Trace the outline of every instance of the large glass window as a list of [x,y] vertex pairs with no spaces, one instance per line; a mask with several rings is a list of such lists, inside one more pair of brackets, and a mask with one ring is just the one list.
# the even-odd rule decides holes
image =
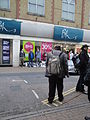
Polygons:
[[3,9],[10,9],[10,0],[0,0],[0,8]]
[[90,10],[89,13],[89,19],[88,24],[90,24]]
[[75,21],[75,0],[62,0],[62,19],[64,20]]
[[40,15],[44,16],[45,12],[45,0],[28,0],[28,12],[33,14]]

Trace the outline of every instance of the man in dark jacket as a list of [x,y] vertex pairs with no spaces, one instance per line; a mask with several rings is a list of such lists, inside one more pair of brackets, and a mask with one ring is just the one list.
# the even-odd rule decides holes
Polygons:
[[88,61],[89,59],[88,52],[87,54],[88,46],[87,45],[83,45],[81,49],[82,50],[79,56],[80,60],[80,75],[76,88],[77,93],[78,91],[81,92],[85,92],[84,87],[84,77],[86,73]]
[[[63,96],[63,77],[64,79],[66,75],[69,76],[68,73],[68,68],[67,57],[66,53],[62,53],[61,55],[61,47],[59,46],[55,46],[55,50],[53,50],[53,54],[57,54],[59,56],[60,54],[60,60],[62,67],[62,76],[56,75],[51,75],[49,78],[49,92],[48,96],[49,94],[48,101],[48,102],[52,104],[53,100],[54,100],[56,88],[57,86],[58,98],[58,99],[60,102],[63,101],[64,97]],[[46,68],[48,65],[48,63],[49,57],[47,54]]]
[[32,48],[29,53],[29,57],[28,55],[29,61],[29,67],[33,67],[33,63],[34,55]]

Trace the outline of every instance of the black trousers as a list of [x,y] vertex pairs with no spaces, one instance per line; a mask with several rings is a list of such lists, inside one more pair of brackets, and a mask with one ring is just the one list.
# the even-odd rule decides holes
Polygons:
[[90,86],[88,86],[88,99],[90,102]]
[[54,75],[50,77],[49,78],[49,94],[48,101],[53,101],[55,96],[56,89],[57,87],[58,98],[61,99],[63,98],[63,93],[62,95],[63,91],[63,78],[59,78],[59,77]]
[[79,91],[84,92],[84,77],[86,74],[86,72],[85,71],[81,71],[80,74],[80,76],[76,87],[76,91]]

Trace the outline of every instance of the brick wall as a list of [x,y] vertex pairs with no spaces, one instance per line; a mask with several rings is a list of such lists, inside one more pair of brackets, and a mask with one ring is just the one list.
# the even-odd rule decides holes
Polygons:
[[28,0],[20,0],[20,14],[19,18],[21,19],[25,19],[29,20],[38,21],[49,23],[52,23],[52,0],[45,0],[45,16],[42,17],[34,15],[30,15],[28,12]]
[[[54,5],[55,9],[54,12],[55,10],[54,14],[55,14],[54,20],[55,24],[57,24],[61,25],[74,27],[81,28],[81,18],[82,4],[82,0],[76,1],[78,0],[76,0],[75,11],[75,22],[65,21],[66,20],[61,20],[62,12],[62,0],[55,0],[55,7]],[[77,4],[77,2],[78,2],[78,3]]]
[[83,28],[88,29],[90,29],[90,24],[87,23],[89,23],[89,19],[90,7],[90,0],[85,0],[84,11],[84,17],[83,24]]
[[10,10],[6,10],[0,9],[0,17],[11,18],[16,18],[16,0],[10,0]]
[[[45,16],[40,17],[42,16],[40,16],[32,15],[28,13],[28,0],[17,0],[17,1],[16,3],[16,0],[10,0],[10,10],[7,11],[3,10],[0,9],[0,17],[13,18],[25,19],[27,20],[38,21],[42,22],[51,23],[67,26],[75,27],[77,28],[81,28],[90,29],[90,25],[88,23],[89,16],[90,6],[90,0],[76,0],[75,11],[75,22],[65,21],[66,20],[61,20],[62,12],[62,0],[45,0]],[[18,1],[19,6],[18,4],[18,8],[19,7],[17,11],[17,7],[16,5]],[[83,14],[82,16],[82,12],[83,10]],[[84,2],[84,6],[83,4]],[[53,9],[54,7],[54,11]]]

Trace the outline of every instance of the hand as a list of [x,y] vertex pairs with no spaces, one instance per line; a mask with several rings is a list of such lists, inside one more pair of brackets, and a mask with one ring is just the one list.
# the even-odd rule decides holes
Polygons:
[[69,74],[67,76],[69,79]]

